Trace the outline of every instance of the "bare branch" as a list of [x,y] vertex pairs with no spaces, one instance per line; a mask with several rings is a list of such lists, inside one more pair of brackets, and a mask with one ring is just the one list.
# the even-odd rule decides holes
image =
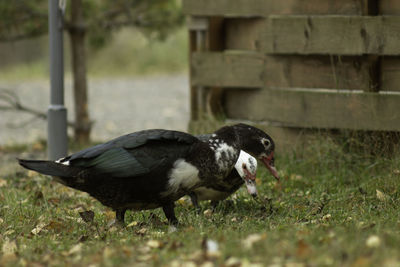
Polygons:
[[[48,116],[46,112],[43,112],[29,107],[22,104],[17,94],[14,92],[10,90],[6,89],[0,89],[0,110],[5,111],[14,111],[27,113],[32,115],[36,118],[45,119],[46,121]],[[71,122],[66,122],[69,127],[75,128],[75,123]]]

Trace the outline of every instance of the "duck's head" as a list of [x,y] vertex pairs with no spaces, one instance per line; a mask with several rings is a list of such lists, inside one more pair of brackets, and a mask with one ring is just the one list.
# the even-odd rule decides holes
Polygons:
[[242,150],[243,150],[262,161],[263,163],[274,177],[279,181],[279,176],[274,164],[274,152],[275,146],[274,142],[270,136],[263,131],[255,127],[245,124],[238,124],[233,126],[238,135],[238,138],[241,144],[240,146]]
[[257,196],[256,181],[257,162],[256,159],[249,154],[243,151],[241,151],[238,159],[235,165],[235,167],[237,171],[240,176],[244,181],[249,194],[255,197]]

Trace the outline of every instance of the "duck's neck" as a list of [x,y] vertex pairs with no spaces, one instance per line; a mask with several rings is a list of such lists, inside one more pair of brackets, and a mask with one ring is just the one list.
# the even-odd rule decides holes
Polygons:
[[227,175],[233,168],[239,156],[240,150],[238,142],[238,135],[234,132],[232,127],[225,127],[211,135],[211,137],[208,142],[211,149],[214,153],[215,157],[215,161],[223,175]]

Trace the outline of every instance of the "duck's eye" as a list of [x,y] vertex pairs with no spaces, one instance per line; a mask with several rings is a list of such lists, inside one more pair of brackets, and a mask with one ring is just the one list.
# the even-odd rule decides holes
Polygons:
[[267,139],[263,139],[262,142],[265,147],[269,147],[271,142],[269,142],[271,141]]

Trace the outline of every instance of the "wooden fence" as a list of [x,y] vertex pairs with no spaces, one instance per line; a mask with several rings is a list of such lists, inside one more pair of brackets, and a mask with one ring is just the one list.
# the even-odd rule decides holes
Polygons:
[[203,0],[184,0],[183,5],[185,14],[189,15],[189,26],[191,42],[191,83],[192,129],[207,124],[204,115],[223,114],[223,118],[234,121],[248,120],[266,127],[277,135],[292,129],[307,128],[400,131],[400,1],[396,0]]

